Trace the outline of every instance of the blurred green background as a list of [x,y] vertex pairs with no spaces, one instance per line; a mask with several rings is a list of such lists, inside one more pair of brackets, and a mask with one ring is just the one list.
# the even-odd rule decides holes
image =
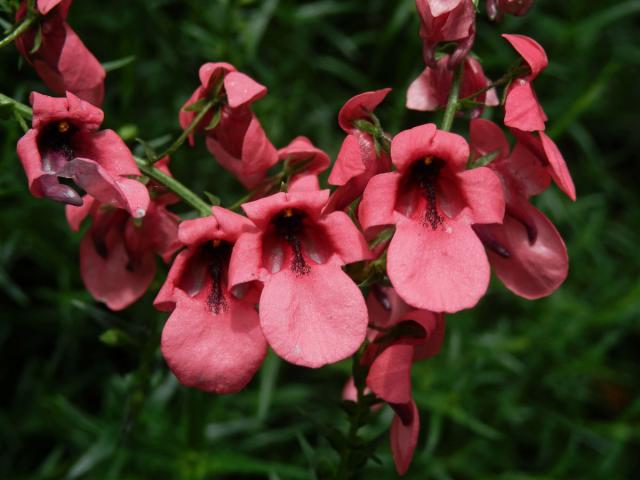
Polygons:
[[[640,1],[538,0],[529,15],[494,25],[480,15],[476,48],[488,74],[496,79],[516,57],[498,33],[527,33],[544,44],[551,63],[534,85],[550,119],[549,130],[561,148],[572,171],[580,199],[573,205],[553,187],[536,201],[555,223],[567,242],[571,260],[569,279],[554,296],[533,303],[513,296],[496,281],[477,309],[450,317],[443,354],[414,368],[414,395],[422,413],[423,429],[408,479],[632,479],[640,476],[640,189],[640,117]],[[218,398],[178,386],[156,349],[165,315],[151,309],[153,291],[125,312],[112,313],[91,300],[79,278],[77,252],[80,235],[68,231],[61,205],[31,198],[14,149],[20,130],[17,123],[0,119],[0,407],[0,479],[320,479],[338,460],[321,431],[330,426],[345,427],[345,416],[339,410],[340,392],[349,370],[348,362],[316,371],[284,364],[272,356],[244,393]],[[197,68],[206,61],[228,61],[269,87],[270,94],[254,106],[272,140],[279,148],[301,133],[335,156],[342,138],[335,119],[342,103],[360,91],[391,86],[394,90],[378,113],[390,133],[438,118],[434,115],[408,113],[403,106],[406,86],[423,69],[413,0],[244,0],[145,0],[83,0],[74,3],[69,21],[100,61],[128,63],[107,75],[106,125],[128,136],[161,141],[177,133],[177,110],[197,85]],[[238,183],[217,166],[200,143],[195,149],[183,149],[173,157],[173,173],[201,194],[205,189],[221,196],[227,205],[242,196]],[[26,102],[30,90],[47,91],[11,45],[0,52],[0,92]],[[395,478],[386,436],[379,450],[380,466],[370,461],[363,478]],[[366,433],[372,437],[386,430],[393,414],[386,408]],[[130,341],[113,345],[113,329],[128,333]],[[455,127],[464,134],[465,122],[458,120]]]

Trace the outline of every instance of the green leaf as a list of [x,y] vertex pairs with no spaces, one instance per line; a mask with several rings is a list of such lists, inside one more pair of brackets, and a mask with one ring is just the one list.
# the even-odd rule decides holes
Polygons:
[[498,157],[500,151],[494,151],[477,158],[478,159],[472,160],[468,161],[468,169],[472,169],[485,166],[489,164]]
[[217,108],[213,114],[211,121],[209,123],[205,128],[205,130],[213,130],[219,123],[221,118],[222,110],[221,108]]
[[140,138],[136,138],[135,140],[142,146],[144,150],[145,156],[149,161],[153,161],[156,157],[157,159],[157,154],[154,148],[146,141]]
[[111,61],[102,63],[102,66],[106,72],[111,72],[122,68],[128,65],[133,63],[136,59],[136,55],[130,55],[125,57]]
[[40,49],[42,42],[42,29],[39,25],[34,39],[34,44],[32,48],[29,52],[30,54],[34,54],[35,53]]
[[184,108],[183,107],[183,111],[188,112],[200,112],[209,102],[210,101],[206,98],[202,98]]
[[214,206],[220,206],[221,204],[221,198],[205,190],[204,194],[207,198],[208,199],[210,204]]

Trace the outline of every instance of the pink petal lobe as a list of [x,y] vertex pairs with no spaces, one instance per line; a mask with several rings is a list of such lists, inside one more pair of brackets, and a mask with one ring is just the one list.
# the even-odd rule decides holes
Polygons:
[[485,293],[488,286],[490,274],[489,264],[482,244],[467,223],[449,221],[442,227],[436,230],[413,221],[402,221],[397,224],[397,229],[389,247],[387,269],[391,281],[398,294],[411,306],[436,312],[454,312],[473,307]]
[[228,73],[224,79],[224,86],[227,96],[228,103],[231,108],[236,108],[253,102],[266,95],[267,91],[266,87],[258,83],[247,75],[236,71]]
[[484,119],[473,119],[470,123],[470,142],[475,158],[480,157],[497,151],[497,158],[503,158],[509,156],[509,144],[504,133],[500,127],[492,121]]
[[417,159],[421,157],[425,157],[431,154],[431,144],[436,133],[436,128],[435,124],[424,124],[398,133],[393,139],[391,145],[391,156],[393,164],[397,167],[400,172],[405,171]]
[[358,211],[358,219],[365,233],[369,228],[380,226],[395,224],[394,208],[398,193],[401,177],[398,173],[393,172],[376,175],[370,180],[364,192]]
[[243,284],[261,280],[262,276],[262,259],[263,255],[262,248],[262,234],[257,232],[246,232],[239,237],[233,248],[228,270],[229,284],[232,287],[237,287]]
[[32,195],[39,197],[44,195],[39,179],[47,173],[42,170],[42,160],[37,143],[38,130],[34,129],[30,129],[19,140],[17,144],[17,152],[28,180],[29,190]]
[[77,156],[91,159],[97,162],[103,168],[113,175],[130,176],[140,176],[141,174],[136,164],[131,152],[122,139],[112,130],[101,130],[101,131],[84,135],[80,139],[81,144],[76,149]]
[[251,305],[236,300],[230,297],[227,310],[217,315],[209,311],[206,302],[198,301],[182,294],[175,309],[169,318],[162,332],[161,347],[162,353],[170,368],[182,384],[209,392],[223,394],[238,392],[248,384],[262,363],[267,352],[267,343],[260,329],[258,314]]
[[541,130],[539,133],[543,148],[550,166],[550,173],[555,183],[571,200],[576,201],[576,193],[574,184],[566,163],[561,153],[556,145],[547,134]]
[[390,432],[391,447],[397,474],[404,475],[407,471],[412,460],[417,443],[420,427],[419,413],[415,402],[412,400],[410,405],[412,414],[411,419],[407,424],[403,423],[399,416],[395,415],[392,421]]
[[368,245],[364,237],[354,224],[348,215],[343,212],[334,212],[327,215],[317,223],[323,228],[334,250],[339,258],[338,264],[341,265],[352,263],[372,258]]
[[348,100],[341,109],[338,116],[338,121],[340,126],[345,132],[349,133],[355,128],[354,121],[360,119],[369,120],[369,114],[373,112],[377,106],[381,103],[391,90],[391,87],[377,90],[366,92],[357,95]]
[[329,185],[345,185],[351,179],[366,172],[366,165],[364,164],[359,141],[356,135],[351,134],[346,136],[343,142],[335,162],[328,179]]
[[92,197],[85,195],[83,198],[83,204],[79,206],[67,205],[65,207],[65,215],[68,223],[73,231],[79,231],[81,225],[84,220],[90,212],[93,206],[95,201]]
[[531,70],[530,76],[526,77],[532,80],[537,77],[540,72],[548,65],[547,55],[541,45],[531,38],[524,35],[514,34],[503,34],[503,36],[522,57],[528,65]]
[[300,276],[289,269],[284,269],[269,278],[264,287],[260,301],[260,319],[263,331],[269,343],[277,354],[289,362],[299,365],[315,368],[347,358],[357,350],[365,338],[367,326],[367,312],[365,303],[360,291],[353,281],[337,266],[331,264],[313,265],[309,273]]
[[60,4],[62,0],[37,0],[37,7],[39,12],[43,15],[45,15],[59,4]]
[[373,393],[384,400],[388,403],[408,403],[412,400],[411,393],[411,369],[414,352],[413,345],[394,344],[389,346],[379,354],[372,364],[366,379],[366,383]]
[[534,131],[541,131],[545,129],[545,122],[547,118],[536,96],[530,83],[525,80],[519,79],[514,81],[508,90],[505,105],[505,111],[504,124],[509,127],[529,132]]
[[486,167],[480,167],[471,170],[467,170],[458,174],[459,185],[466,199],[468,206],[463,215],[466,216],[471,223],[501,223],[504,216],[505,207],[505,203],[502,186],[499,177],[490,169]]

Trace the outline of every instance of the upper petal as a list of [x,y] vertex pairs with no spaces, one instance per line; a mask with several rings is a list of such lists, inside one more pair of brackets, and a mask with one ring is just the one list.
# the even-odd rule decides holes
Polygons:
[[545,123],[547,117],[538,101],[531,85],[527,80],[517,79],[510,86],[506,96],[504,124],[509,127],[525,131],[541,131],[545,129]]
[[495,152],[497,152],[497,158],[506,158],[509,154],[509,144],[501,128],[496,124],[488,119],[472,119],[470,123],[470,142],[473,153],[476,158]]
[[394,224],[396,220],[394,214],[394,209],[395,203],[398,193],[401,177],[398,173],[393,172],[376,175],[370,180],[363,194],[358,211],[358,218],[362,227],[365,232],[372,227]]
[[388,403],[408,403],[412,400],[411,393],[411,369],[414,352],[413,346],[401,344],[394,344],[389,346],[380,353],[371,365],[366,379],[366,383],[373,393],[384,400]]
[[367,327],[367,312],[364,300],[360,291],[351,278],[346,275],[338,266],[331,264],[313,265],[309,273],[301,276],[288,269],[284,269],[270,277],[266,283],[260,299],[260,319],[263,331],[269,343],[277,354],[288,361],[295,364],[315,368],[347,358],[355,352],[364,340]]
[[329,185],[344,185],[351,179],[366,172],[366,166],[363,159],[357,135],[350,134],[346,136],[342,144],[328,179]]
[[260,84],[244,73],[233,71],[227,74],[224,79],[224,85],[228,103],[231,108],[236,108],[253,102],[267,94],[267,88]]
[[375,109],[384,99],[391,90],[391,87],[362,93],[355,96],[348,100],[341,109],[338,115],[338,121],[340,126],[345,132],[349,133],[355,128],[354,124],[355,120],[362,119],[368,120],[370,115]]
[[472,223],[501,223],[504,216],[505,207],[505,203],[502,186],[499,178],[493,171],[486,167],[482,167],[464,171],[458,174],[459,187],[466,200],[467,208],[463,211],[463,215]]
[[503,34],[502,37],[506,39],[516,51],[520,54],[531,70],[531,74],[527,77],[532,80],[537,77],[540,72],[548,65],[548,60],[545,52],[541,45],[528,36],[516,34]]
[[332,248],[340,258],[340,265],[352,263],[371,258],[371,254],[366,241],[362,234],[357,228],[349,216],[343,212],[339,211],[328,214],[317,223],[324,228],[323,229],[331,243]]
[[412,460],[417,443],[420,427],[419,413],[415,402],[411,400],[410,407],[410,418],[405,424],[402,420],[399,415],[395,415],[392,421],[390,432],[390,439],[392,452],[396,469],[399,475],[404,475],[407,471]]

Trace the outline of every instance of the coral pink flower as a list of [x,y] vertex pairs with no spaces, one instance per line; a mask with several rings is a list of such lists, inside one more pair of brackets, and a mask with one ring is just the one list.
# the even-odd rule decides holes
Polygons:
[[416,5],[420,18],[420,34],[423,44],[423,56],[426,65],[435,67],[435,49],[438,44],[444,42],[455,42],[459,45],[449,59],[449,68],[455,67],[465,57],[472,47],[475,37],[475,10],[472,0],[416,0]]
[[[449,56],[445,55],[437,62],[435,67],[427,66],[423,72],[408,87],[406,104],[407,108],[420,111],[433,111],[446,105],[453,80],[453,71],[448,68]],[[491,84],[490,80],[486,77],[480,64],[475,58],[468,56],[464,60],[464,68],[460,91],[460,98],[466,98],[483,89]],[[488,106],[497,106],[499,102],[494,88],[482,93],[473,99]],[[474,116],[482,114],[482,107],[477,107],[473,112]]]
[[349,276],[340,268],[344,265],[369,258],[370,254],[365,239],[344,212],[322,213],[328,201],[328,190],[317,191],[280,193],[242,205],[243,209],[256,226],[255,230],[242,233],[233,252],[230,269],[230,284],[237,286],[256,281],[264,285],[259,301],[260,323],[267,340],[278,355],[292,363],[315,368],[344,359],[354,353],[365,338],[367,323],[366,306],[360,290]]
[[255,309],[254,295],[240,288],[231,290],[229,264],[232,252],[239,236],[252,225],[249,220],[228,210],[213,206],[211,216],[182,222],[179,231],[180,241],[188,247],[178,255],[163,286],[153,304],[160,310],[172,312],[162,332],[161,347],[162,353],[170,368],[183,385],[221,394],[237,392],[245,387],[260,366],[267,352],[267,344],[260,328],[258,315]]
[[[83,238],[80,248],[80,270],[83,281],[87,289],[96,300],[104,302],[111,310],[121,310],[138,300],[146,291],[154,278],[156,270],[155,254],[160,256],[167,263],[180,246],[178,239],[178,228],[179,218],[168,210],[166,206],[177,201],[176,196],[156,188],[154,183],[148,185],[154,197],[143,219],[134,219],[124,210],[101,204],[88,195],[84,197],[83,205],[79,207],[66,205],[67,220],[74,231],[78,231],[83,220],[90,214],[92,221],[92,225]],[[166,164],[166,159],[155,164],[169,174]]]
[[137,218],[144,216],[150,199],[147,190],[140,182],[127,177],[141,175],[131,153],[120,137],[112,130],[98,130],[103,118],[103,111],[67,92],[66,98],[53,98],[33,92],[30,98],[33,109],[32,127],[18,142],[17,151],[28,179],[30,192],[37,197],[47,197],[60,202],[78,206],[83,204],[79,193],[66,183],[61,183],[60,179],[70,179],[100,203],[127,210],[131,215]]
[[506,14],[510,14],[516,16],[521,16],[526,14],[533,5],[533,0],[487,0],[487,12],[489,17],[493,20],[499,20]]
[[349,206],[364,190],[370,178],[379,173],[390,171],[390,163],[389,156],[383,150],[377,151],[375,140],[372,134],[359,129],[356,124],[357,120],[372,121],[371,115],[375,109],[392,89],[387,88],[359,94],[347,101],[340,111],[338,118],[340,127],[348,134],[342,145],[328,179],[328,184],[340,186],[333,194],[328,206],[328,210],[342,210]]
[[503,34],[503,36],[521,56],[529,68],[529,73],[522,77],[514,80],[507,89],[505,104],[505,113],[504,124],[509,127],[516,128],[523,131],[541,131],[545,129],[546,115],[543,110],[532,87],[532,82],[547,65],[548,61],[545,51],[536,41],[524,35],[508,34]]
[[474,225],[474,229],[486,247],[489,259],[495,273],[510,290],[524,298],[535,299],[549,295],[563,283],[568,273],[568,258],[565,245],[559,233],[547,217],[529,202],[529,198],[540,193],[546,189],[550,181],[549,167],[523,143],[518,142],[510,155],[508,143],[501,129],[495,123],[482,119],[471,121],[470,136],[475,157],[493,153],[498,155],[489,166],[501,179],[506,201],[505,217],[502,224]]
[[359,207],[359,220],[365,230],[388,225],[395,225],[396,229],[388,249],[387,272],[396,291],[407,303],[415,307],[436,312],[454,312],[474,306],[486,291],[491,273],[483,246],[471,228],[475,223],[500,223],[504,215],[504,201],[498,177],[488,168],[465,169],[469,154],[469,148],[465,140],[459,135],[437,130],[432,123],[401,132],[392,141],[391,158],[398,171],[374,176],[368,184]]
[[439,353],[444,338],[445,328],[444,315],[422,310],[413,310],[400,299],[393,289],[384,287],[377,289],[377,294],[370,294],[367,302],[371,323],[379,329],[387,330],[404,325],[413,327],[414,335],[408,336],[400,335],[390,342],[383,340],[387,332],[375,331],[363,358],[369,365],[369,370],[366,380],[366,385],[372,392],[390,405],[396,413],[392,422],[390,433],[392,453],[398,474],[403,475],[407,470],[412,459],[417,442],[420,426],[419,414],[411,393],[411,369],[414,362],[430,358]]
[[317,175],[327,169],[330,164],[330,158],[325,152],[315,146],[307,137],[299,136],[294,139],[290,144],[278,151],[278,158],[285,163],[285,170],[294,170],[295,172],[289,180],[288,191],[303,190],[319,190],[319,185]]
[[[254,188],[261,182],[269,168],[277,162],[278,158],[276,150],[267,137],[260,123],[249,107],[253,102],[263,97],[267,93],[267,89],[246,75],[237,71],[232,65],[225,63],[207,63],[201,66],[199,73],[201,84],[194,92],[181,109],[179,118],[182,128],[187,128],[198,114],[193,111],[188,111],[188,107],[200,100],[206,99],[218,101],[210,113],[200,122],[199,129],[206,131],[206,143],[209,150],[223,167],[235,175],[246,188]],[[221,115],[215,128],[204,130],[212,121],[214,115]],[[193,144],[193,136],[189,139]]]
[[[33,27],[16,39],[16,45],[20,53],[34,68],[47,87],[59,95],[64,95],[67,90],[80,98],[98,106],[102,104],[104,93],[104,81],[106,74],[102,66],[67,23],[66,20],[72,0],[38,0],[37,6],[40,13],[45,16],[37,27]],[[26,2],[23,1],[17,15],[17,21],[22,20],[26,14]],[[41,32],[41,44],[33,53],[38,27]]]

